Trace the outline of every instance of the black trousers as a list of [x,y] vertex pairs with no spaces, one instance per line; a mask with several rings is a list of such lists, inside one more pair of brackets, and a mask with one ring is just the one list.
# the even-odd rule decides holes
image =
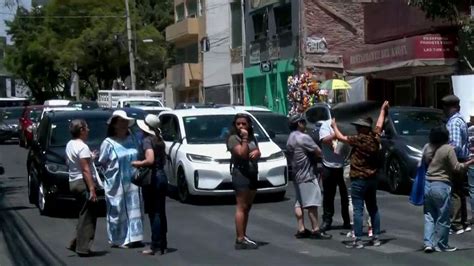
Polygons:
[[341,200],[341,214],[343,221],[345,225],[350,225],[349,206],[348,192],[344,180],[343,172],[343,168],[331,168],[324,166],[323,171],[323,203],[323,222],[328,225],[332,225],[332,219],[334,215],[334,203],[336,192],[338,186]]
[[467,217],[466,187],[465,182],[466,184],[467,178],[467,172],[463,171],[461,173],[457,173],[455,177],[452,182],[451,205],[452,203],[451,218],[451,227],[457,230],[462,229],[468,224]]

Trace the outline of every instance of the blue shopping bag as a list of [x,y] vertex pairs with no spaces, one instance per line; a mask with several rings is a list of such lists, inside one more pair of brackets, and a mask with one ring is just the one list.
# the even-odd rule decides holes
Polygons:
[[411,203],[416,206],[420,206],[424,205],[424,192],[426,173],[427,169],[426,165],[423,161],[420,166],[417,169],[417,170],[414,182],[412,186],[411,192],[409,198],[410,203]]

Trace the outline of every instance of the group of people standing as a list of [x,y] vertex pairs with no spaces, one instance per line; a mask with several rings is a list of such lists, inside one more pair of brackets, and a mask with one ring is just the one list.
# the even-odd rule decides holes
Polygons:
[[[322,142],[322,150],[306,132],[306,121],[303,115],[296,115],[290,118],[290,128],[292,132],[288,138],[287,147],[294,177],[294,185],[296,193],[295,212],[298,229],[295,237],[300,238],[329,239],[333,237],[325,232],[331,228],[334,211],[334,199],[337,186],[339,186],[344,224],[344,228],[353,229],[353,241],[346,247],[353,248],[362,248],[364,202],[370,217],[370,224],[373,228],[371,243],[376,246],[381,245],[378,237],[380,233],[380,218],[377,207],[376,194],[377,183],[376,176],[378,165],[373,163],[377,158],[380,147],[380,136],[385,117],[389,105],[386,101],[382,106],[374,131],[372,127],[372,122],[370,118],[359,120],[353,123],[357,131],[357,136],[344,136],[339,130],[334,119],[326,121],[320,131],[320,138]],[[258,249],[258,243],[247,236],[246,231],[250,211],[257,187],[258,175],[258,160],[261,154],[255,137],[252,130],[252,120],[247,114],[237,114],[233,121],[233,125],[227,140],[227,147],[231,154],[231,172],[233,185],[236,192],[236,200],[237,204],[235,216],[236,232],[235,249]],[[352,148],[350,157],[351,165],[350,173],[351,185],[351,197],[348,196],[343,168],[344,164],[344,157],[339,154],[337,145],[332,145],[338,141],[349,144]],[[323,159],[324,166],[323,177],[323,183],[324,193],[322,193],[317,172],[315,170],[315,161],[318,157]],[[323,223],[321,227],[318,218],[318,210],[319,206],[324,206]],[[311,229],[307,229],[304,224],[304,215],[305,209],[309,217],[311,224]],[[353,223],[349,211],[349,201],[352,197],[353,213]]]
[[[322,123],[319,133],[320,147],[306,132],[306,121],[302,115],[297,115],[290,118],[290,127],[292,131],[287,142],[287,149],[293,169],[296,196],[295,213],[298,223],[298,230],[294,237],[301,238],[330,239],[331,235],[325,233],[332,228],[332,220],[334,213],[334,200],[337,187],[339,187],[341,199],[341,212],[343,220],[342,228],[353,230],[347,235],[353,238],[347,248],[362,248],[364,205],[366,206],[370,218],[369,223],[369,234],[371,245],[379,247],[380,221],[376,198],[377,184],[376,174],[378,169],[377,160],[380,148],[380,136],[389,103],[385,102],[382,107],[374,129],[370,118],[360,119],[352,123],[356,127],[357,134],[353,136],[346,136],[341,133],[334,118]],[[345,158],[343,150],[343,142],[352,148],[350,154],[350,179],[344,179],[344,164]],[[303,222],[303,212],[306,208],[312,225],[312,230],[306,229]],[[315,169],[315,157],[322,158],[323,168],[321,174],[322,178],[318,178],[319,174]],[[323,206],[322,224],[319,226],[317,208]],[[353,214],[351,219],[351,210]]]
[[[81,206],[78,222],[74,239],[69,244],[68,248],[81,256],[90,256],[95,254],[90,250],[94,237],[98,212],[97,199],[98,191],[103,191],[107,206],[107,231],[109,243],[113,248],[126,248],[143,247],[142,241],[144,240],[142,209],[148,214],[152,231],[150,248],[141,252],[145,255],[153,255],[157,252],[163,254],[167,252],[167,224],[165,203],[168,180],[163,170],[166,158],[165,145],[161,137],[158,117],[154,115],[147,115],[144,120],[137,120],[127,116],[126,111],[116,110],[108,121],[107,137],[102,143],[99,151],[91,152],[87,144],[89,128],[86,121],[78,119],[70,122],[70,130],[72,138],[66,146],[66,158],[69,169],[70,188],[76,197]],[[151,184],[140,188],[131,182],[139,167],[151,168]],[[136,123],[142,132],[141,138],[131,134],[130,127]],[[103,181],[99,175],[99,171],[103,174]],[[94,164],[100,165],[98,171]]]
[[[427,167],[424,194],[424,218],[425,222],[424,233],[424,252],[429,253],[436,251],[455,251],[457,247],[449,246],[448,239],[450,234],[460,234],[471,231],[471,222],[467,220],[466,187],[465,183],[469,183],[469,192],[471,199],[471,210],[474,210],[474,129],[473,124],[470,128],[460,114],[460,99],[452,94],[442,99],[443,107],[447,120],[446,126],[440,126],[431,130],[428,144],[423,148],[422,163]],[[467,173],[469,168],[469,180]]]

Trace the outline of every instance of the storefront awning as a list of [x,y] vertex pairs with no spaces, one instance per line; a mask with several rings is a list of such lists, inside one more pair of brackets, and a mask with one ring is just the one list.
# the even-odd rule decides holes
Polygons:
[[[412,72],[425,72],[430,73],[430,68],[436,69],[446,67],[446,69],[452,69],[457,62],[457,54],[455,50],[456,42],[455,36],[449,35],[430,34],[426,35],[421,35],[383,43],[375,45],[368,49],[353,51],[346,53],[343,58],[344,66],[346,72],[351,75],[363,75],[399,69],[413,69]],[[445,73],[445,70],[440,71]]]

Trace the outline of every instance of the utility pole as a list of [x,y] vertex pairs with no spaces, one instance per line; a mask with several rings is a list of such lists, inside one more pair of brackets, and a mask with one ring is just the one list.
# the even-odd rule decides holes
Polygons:
[[129,4],[128,0],[125,0],[126,10],[126,14],[127,32],[128,40],[129,60],[130,68],[131,88],[132,90],[136,90],[136,84],[135,67],[135,63],[134,52],[132,46],[132,35],[131,22],[130,17]]

